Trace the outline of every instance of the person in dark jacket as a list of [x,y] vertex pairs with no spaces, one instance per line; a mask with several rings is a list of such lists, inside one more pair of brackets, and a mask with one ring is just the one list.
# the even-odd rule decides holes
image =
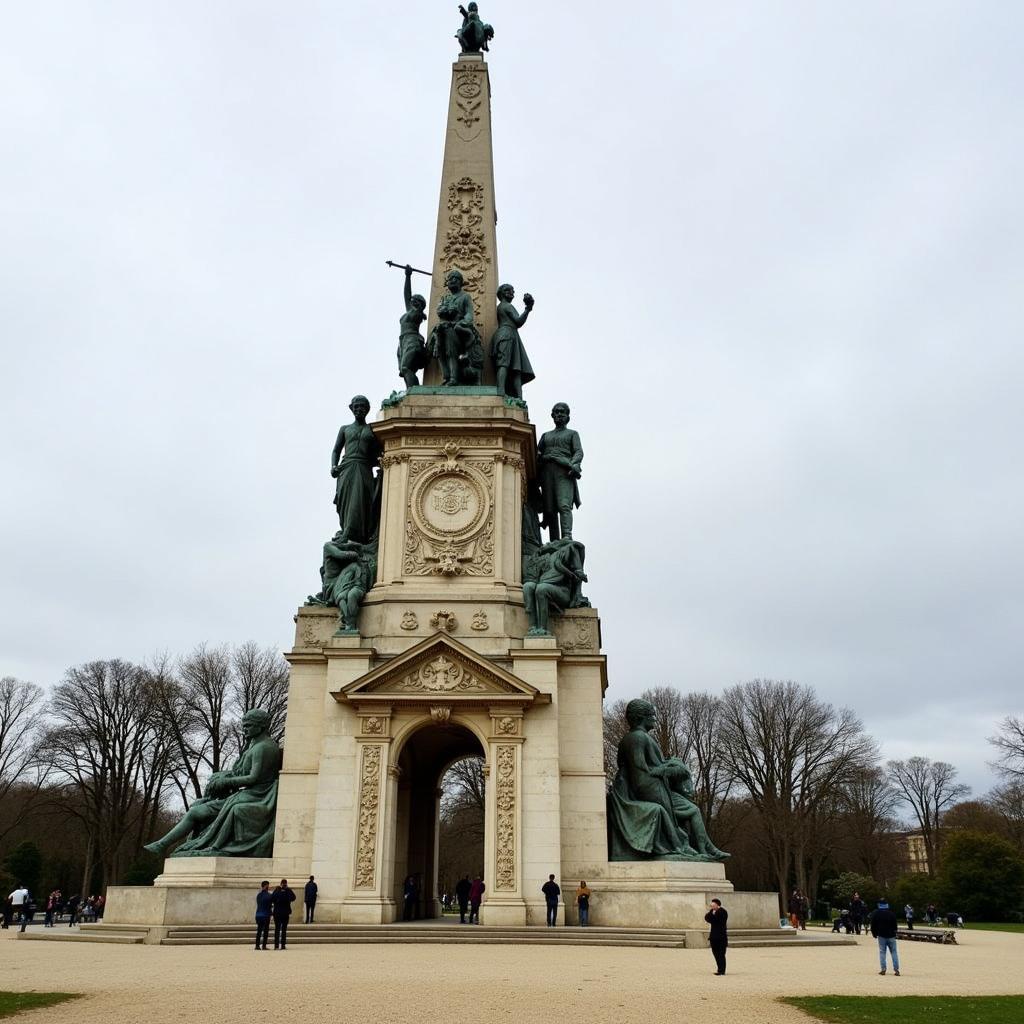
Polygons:
[[417,888],[416,881],[413,875],[408,875],[405,880],[403,887],[403,921],[410,921],[414,920],[417,898]]
[[470,912],[469,923],[474,923],[479,925],[479,910],[486,887],[481,877],[477,875],[472,884],[470,890]]
[[272,910],[272,895],[269,889],[269,881],[265,880],[261,882],[261,888],[256,897],[256,906],[255,915],[256,929],[255,950],[266,950],[269,933],[269,926]]
[[271,895],[271,906],[274,925],[274,949],[286,950],[286,936],[288,923],[291,912],[291,905],[296,899],[295,893],[289,887],[286,879],[282,879]]
[[854,928],[855,934],[860,936],[866,912],[866,906],[863,900],[860,896],[859,892],[855,892],[851,900],[849,909]]
[[898,921],[896,915],[889,906],[887,900],[883,899],[879,903],[871,918],[870,929],[872,936],[877,938],[878,943],[880,967],[879,975],[885,975],[887,970],[886,955],[887,949],[890,953],[895,976],[900,976],[900,968],[897,944]]
[[726,951],[728,943],[727,932],[727,925],[728,913],[722,905],[720,900],[716,898],[711,901],[708,913],[705,916],[705,921],[710,924],[709,942],[717,967],[715,976],[722,976],[726,974]]
[[315,906],[317,899],[318,887],[313,875],[310,875],[308,881],[305,885],[304,890],[305,924],[313,923]]
[[466,923],[466,915],[468,907],[471,887],[471,883],[468,875],[464,875],[455,886],[455,895],[458,903],[460,915],[460,923]]
[[558,903],[561,890],[555,880],[555,876],[551,873],[548,880],[542,887],[542,891],[545,897],[547,925],[553,926],[557,925]]

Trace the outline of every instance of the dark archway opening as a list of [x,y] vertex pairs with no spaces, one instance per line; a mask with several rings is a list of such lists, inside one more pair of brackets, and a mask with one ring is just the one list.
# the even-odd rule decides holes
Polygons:
[[[464,845],[468,851],[478,849],[477,858],[463,870],[470,874],[483,872],[482,746],[475,735],[462,725],[450,725],[421,728],[405,743],[398,760],[399,769],[395,858],[395,898],[398,920],[434,919],[442,915],[442,896],[454,892],[455,880],[449,881],[451,855]],[[467,774],[459,766],[467,763],[479,765],[480,784],[476,793],[480,802],[479,827],[474,819],[458,812],[466,801],[460,780]],[[457,821],[468,828],[467,835],[459,835]],[[465,858],[460,851],[457,862],[461,866]],[[445,862],[444,875],[440,872],[443,858]],[[478,845],[473,837],[479,832]]]

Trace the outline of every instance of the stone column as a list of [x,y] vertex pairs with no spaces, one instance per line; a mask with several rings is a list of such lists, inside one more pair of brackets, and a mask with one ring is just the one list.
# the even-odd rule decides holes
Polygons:
[[488,774],[486,794],[486,881],[488,888],[485,910],[486,924],[502,926],[526,924],[526,910],[523,894],[522,862],[523,852],[522,823],[522,710],[506,708],[490,709],[490,733],[488,745]]
[[[436,310],[445,288],[444,276],[449,269],[458,268],[465,278],[465,289],[474,302],[476,324],[484,344],[485,358],[483,384],[493,384],[495,379],[489,353],[491,336],[496,328],[496,291],[498,284],[495,206],[489,81],[487,65],[481,54],[461,54],[453,67],[430,294],[428,329],[436,322]],[[435,360],[424,373],[424,384],[440,384],[440,370]]]

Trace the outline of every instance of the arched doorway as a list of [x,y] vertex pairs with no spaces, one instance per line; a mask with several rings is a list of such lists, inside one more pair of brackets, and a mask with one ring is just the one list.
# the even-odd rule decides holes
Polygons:
[[[439,834],[441,821],[442,781],[449,768],[470,758],[484,759],[485,752],[477,736],[466,726],[455,723],[436,724],[432,723],[415,731],[402,746],[397,763],[399,771],[395,807],[396,818],[393,877],[395,905],[399,921],[405,917],[404,887],[407,877],[413,876],[418,896],[410,912],[413,919],[432,919],[441,917],[439,878]],[[482,841],[479,871],[483,870]]]

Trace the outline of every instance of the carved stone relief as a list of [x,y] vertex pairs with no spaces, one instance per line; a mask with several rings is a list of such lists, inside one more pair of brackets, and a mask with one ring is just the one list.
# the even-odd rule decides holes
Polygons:
[[358,832],[354,888],[373,888],[375,884],[376,849],[381,771],[383,747],[376,745],[363,745],[360,781]]
[[310,618],[306,618],[303,622],[299,634],[299,645],[308,647],[319,646],[321,642],[316,625]]
[[422,664],[406,675],[388,686],[388,690],[398,692],[447,693],[488,692],[492,689],[465,667],[440,654],[430,661]]
[[466,459],[462,457],[461,442],[448,439],[439,451],[440,459],[413,459],[410,463],[410,483],[403,569],[405,575],[483,576],[494,575],[494,555],[493,460]]
[[400,624],[400,628],[406,631],[415,631],[418,627],[418,619],[416,613],[412,611],[407,611],[403,613],[402,619]]
[[497,816],[496,827],[496,890],[514,890],[516,886],[515,820],[516,816],[516,751],[514,746],[503,745],[496,748],[496,792],[495,803]]
[[446,706],[431,706],[430,711],[431,718],[437,725],[445,726],[449,724],[451,717],[451,708]]
[[556,626],[556,631],[560,648],[566,651],[596,651],[598,647],[596,621],[589,617],[569,617],[558,619]]
[[471,629],[479,632],[488,631],[489,627],[487,612],[479,610],[474,613],[471,624]]
[[371,716],[362,719],[362,733],[370,735],[383,735],[385,731],[386,721],[383,717],[377,716]]
[[485,279],[486,267],[492,260],[487,248],[485,233],[481,228],[485,206],[484,197],[484,186],[467,176],[449,185],[447,206],[449,213],[448,220],[449,224],[439,258],[443,271],[458,267],[464,278],[464,289],[473,300],[476,320],[481,318],[482,287]]
[[482,129],[481,122],[481,109],[484,99],[483,94],[483,73],[479,71],[458,71],[455,76],[456,134],[463,142],[469,142],[478,137]]
[[519,726],[519,719],[509,716],[504,716],[496,721],[496,731],[503,735],[510,736],[518,734]]
[[457,628],[458,622],[454,613],[449,611],[439,611],[431,616],[430,623],[431,627],[438,629],[443,629],[452,632]]

